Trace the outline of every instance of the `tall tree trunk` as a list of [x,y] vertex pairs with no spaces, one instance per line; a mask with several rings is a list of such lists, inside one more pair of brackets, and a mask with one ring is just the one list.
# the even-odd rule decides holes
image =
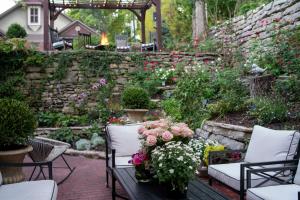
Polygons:
[[206,13],[205,4],[204,0],[196,0],[195,3],[195,7],[193,15],[193,37],[195,46],[197,46],[199,41],[203,41],[207,36],[207,24]]

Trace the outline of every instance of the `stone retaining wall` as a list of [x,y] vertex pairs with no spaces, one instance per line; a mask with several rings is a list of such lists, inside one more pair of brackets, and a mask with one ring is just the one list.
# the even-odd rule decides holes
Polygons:
[[[226,22],[220,26],[212,28],[210,34],[213,37],[224,41],[229,40],[236,42],[239,46],[243,46],[246,51],[250,47],[251,43],[251,39],[257,38],[263,41],[269,40],[274,29],[274,24],[281,24],[279,28],[282,29],[293,29],[300,25],[300,2],[297,0],[276,0],[264,6],[262,6],[252,11],[250,11],[245,15],[236,17],[231,21]],[[228,25],[233,31],[228,33]]]
[[[41,99],[34,106],[40,110],[51,110],[71,114],[75,112],[71,105],[74,104],[74,100],[83,93],[88,95],[87,104],[86,102],[87,108],[94,108],[97,104],[96,95],[92,95],[93,91],[91,83],[97,82],[101,76],[96,77],[96,75],[84,75],[81,69],[79,63],[82,58],[80,54],[74,54],[77,56],[71,63],[67,70],[64,78],[59,81],[52,78],[54,75],[59,61],[57,55],[53,65],[42,67],[28,67],[26,74],[26,86],[25,93],[30,96],[34,97],[39,90],[42,90],[41,95]],[[212,54],[198,54],[194,53],[172,52],[168,53],[164,52],[158,53],[121,53],[111,52],[114,55],[119,55],[124,59],[108,64],[110,72],[115,83],[115,87],[113,89],[113,95],[119,97],[126,84],[127,84],[131,77],[130,75],[138,70],[145,70],[145,68],[154,67],[169,67],[179,62],[191,63],[201,61],[206,62],[215,60],[216,55]],[[142,64],[138,64],[130,57],[133,55],[138,55],[144,60]],[[95,51],[95,56],[99,56],[101,52]],[[72,51],[68,52],[61,52],[65,54],[72,53]],[[88,55],[93,56],[93,52],[89,52]],[[105,55],[109,57],[110,51],[109,53]],[[60,52],[54,54],[59,54]]]
[[235,150],[240,150],[245,149],[250,138],[253,130],[252,128],[248,128],[246,127],[227,124],[210,121],[206,121],[202,128],[196,130],[196,134],[205,139],[210,139],[216,141],[230,149]]
[[[58,130],[61,128],[38,128],[36,129],[34,134],[37,136],[42,136],[46,137]],[[83,131],[87,129],[91,128],[91,126],[84,126],[82,127],[69,127],[72,131],[75,134],[79,134]]]

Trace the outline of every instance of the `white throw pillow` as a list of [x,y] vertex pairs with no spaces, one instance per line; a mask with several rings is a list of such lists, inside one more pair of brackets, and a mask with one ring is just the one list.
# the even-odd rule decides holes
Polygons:
[[245,162],[251,162],[249,163],[258,162],[277,161],[282,160],[293,159],[296,152],[299,141],[300,136],[299,132],[294,131],[280,130],[274,130],[266,128],[259,126],[254,126],[254,128],[245,158]]
[[109,125],[107,126],[107,130],[111,140],[111,148],[116,150],[116,156],[130,156],[133,154],[137,153],[140,148],[140,144],[138,130],[141,126],[142,125],[133,124],[135,125]]

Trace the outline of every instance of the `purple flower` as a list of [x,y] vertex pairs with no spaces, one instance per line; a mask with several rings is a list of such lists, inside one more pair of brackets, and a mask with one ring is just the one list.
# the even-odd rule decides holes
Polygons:
[[100,79],[99,80],[99,84],[102,86],[106,85],[107,83],[106,79],[102,78]]

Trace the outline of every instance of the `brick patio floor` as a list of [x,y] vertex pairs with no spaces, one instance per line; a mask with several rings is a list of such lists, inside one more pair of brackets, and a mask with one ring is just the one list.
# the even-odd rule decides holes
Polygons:
[[[90,159],[80,156],[76,157],[70,156],[66,156],[66,158],[70,164],[76,168],[72,175],[63,183],[59,185],[58,194],[58,200],[111,200],[111,192],[110,188],[106,188],[105,183],[105,161],[103,160]],[[214,188],[227,196],[231,199],[236,200],[238,199],[238,195],[222,185],[214,182]],[[54,169],[54,180],[59,181],[68,172],[63,169]],[[120,194],[127,195],[120,186],[118,186],[117,189]],[[56,166],[62,166],[63,162],[59,158],[55,163]],[[27,175],[30,174],[29,170],[25,170]]]

